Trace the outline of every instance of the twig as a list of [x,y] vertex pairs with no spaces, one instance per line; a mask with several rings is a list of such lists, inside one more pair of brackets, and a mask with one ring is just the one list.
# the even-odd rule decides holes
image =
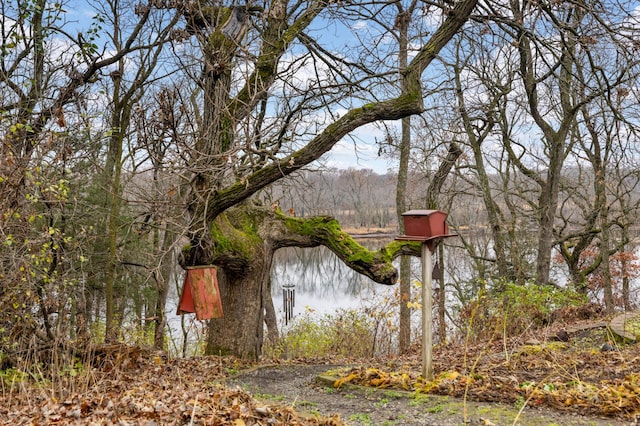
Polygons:
[[542,383],[546,382],[550,375],[548,375],[534,387],[528,398],[524,401],[517,414],[512,424],[512,426],[516,426],[517,423],[520,416],[525,408],[533,397],[535,393],[535,390],[539,388]]
[[197,406],[198,395],[197,393],[194,402],[194,404],[192,412],[190,421],[189,426],[193,426],[194,419],[195,415],[195,411]]

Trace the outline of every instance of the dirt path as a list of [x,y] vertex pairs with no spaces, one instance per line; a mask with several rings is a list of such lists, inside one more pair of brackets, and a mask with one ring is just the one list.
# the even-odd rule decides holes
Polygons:
[[301,412],[320,413],[326,415],[337,414],[350,425],[427,425],[442,426],[467,425],[512,425],[517,417],[517,425],[545,426],[550,425],[575,426],[579,425],[600,426],[622,426],[630,423],[611,419],[591,418],[562,413],[548,409],[525,408],[519,415],[516,407],[506,404],[467,402],[451,397],[428,395],[417,399],[411,394],[385,390],[379,390],[350,386],[337,390],[318,382],[318,377],[330,370],[342,366],[330,365],[279,365],[262,367],[242,372],[226,381],[229,387],[237,386],[251,393],[255,397],[271,404],[278,403],[292,407]]

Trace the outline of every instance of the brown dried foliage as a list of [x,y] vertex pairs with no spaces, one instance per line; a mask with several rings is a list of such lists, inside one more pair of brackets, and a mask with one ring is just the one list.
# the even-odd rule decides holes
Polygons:
[[101,424],[192,425],[343,425],[339,418],[312,417],[299,414],[290,407],[263,404],[244,391],[225,387],[223,379],[238,369],[248,366],[233,358],[207,357],[165,361],[161,355],[135,348],[114,345],[93,351],[98,355],[94,360],[99,367],[89,368],[78,376],[76,381],[85,383],[74,391],[66,393],[55,390],[45,382],[29,380],[25,377],[11,383],[4,379],[0,399],[0,425],[30,425],[49,424],[72,425]]

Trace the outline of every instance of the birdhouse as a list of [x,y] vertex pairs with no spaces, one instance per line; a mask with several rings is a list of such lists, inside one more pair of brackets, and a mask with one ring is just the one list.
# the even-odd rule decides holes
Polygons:
[[436,237],[449,235],[449,230],[446,221],[447,213],[437,210],[411,210],[402,214],[405,228],[405,233],[407,237],[415,237],[418,239],[427,239]]
[[187,313],[195,313],[198,320],[202,320],[223,317],[223,313],[221,299],[217,279],[216,268],[211,266],[201,266],[199,267],[190,267],[186,269],[185,279],[178,307],[177,314],[180,315]]

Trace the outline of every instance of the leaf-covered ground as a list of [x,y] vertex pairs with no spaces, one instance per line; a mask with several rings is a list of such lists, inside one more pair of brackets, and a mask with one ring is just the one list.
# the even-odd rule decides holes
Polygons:
[[[284,405],[260,403],[245,391],[225,387],[218,381],[247,366],[232,358],[206,357],[165,361],[158,357],[149,357],[134,351],[135,359],[130,359],[126,362],[104,363],[99,368],[80,372],[66,383],[58,383],[53,380],[35,381],[21,375],[12,378],[4,377],[0,399],[0,425],[231,425],[235,426],[254,425],[343,425],[339,419],[316,416],[303,416]],[[66,386],[69,391],[60,390],[60,385]],[[133,352],[126,350],[126,357]]]
[[480,401],[490,401],[537,407],[547,407],[556,410],[636,421],[640,416],[640,345],[616,343],[605,327],[595,327],[556,337],[556,331],[541,339],[523,338],[470,345],[449,346],[435,349],[433,356],[435,373],[433,381],[425,381],[420,377],[421,363],[417,356],[395,360],[386,364],[368,365],[338,371],[335,385],[339,387],[346,383],[389,389],[396,389],[428,394],[448,395]]
[[[7,369],[0,374],[0,425],[98,424],[103,425],[318,425],[375,424],[354,420],[369,410],[385,410],[385,397],[375,402],[355,399],[346,401],[346,392],[322,392],[322,401],[311,410],[314,415],[300,413],[301,399],[296,403],[274,395],[266,397],[243,390],[240,372],[255,371],[261,366],[245,364],[233,358],[209,357],[167,360],[138,348],[115,347],[93,356],[94,367],[78,365],[60,371],[59,377],[47,377]],[[450,395],[465,400],[507,404],[511,407],[532,407],[547,413],[572,413],[610,418],[613,424],[637,420],[640,415],[640,346],[616,343],[604,327],[575,329],[567,336],[550,329],[529,337],[436,347],[434,354],[435,380],[426,382],[420,377],[421,365],[419,350],[410,356],[391,359],[346,360],[326,359],[322,363],[339,363],[358,366],[331,371],[337,387],[353,384],[390,391],[401,390],[409,391],[408,398],[420,394]],[[311,375],[303,379],[289,376],[285,367],[277,380],[292,382],[291,394],[295,396],[303,386],[313,386]],[[395,421],[387,424],[403,424],[402,413],[394,412]],[[319,360],[298,360],[296,364],[315,363]],[[340,412],[342,416],[322,417]],[[410,400],[404,407],[414,407]]]

